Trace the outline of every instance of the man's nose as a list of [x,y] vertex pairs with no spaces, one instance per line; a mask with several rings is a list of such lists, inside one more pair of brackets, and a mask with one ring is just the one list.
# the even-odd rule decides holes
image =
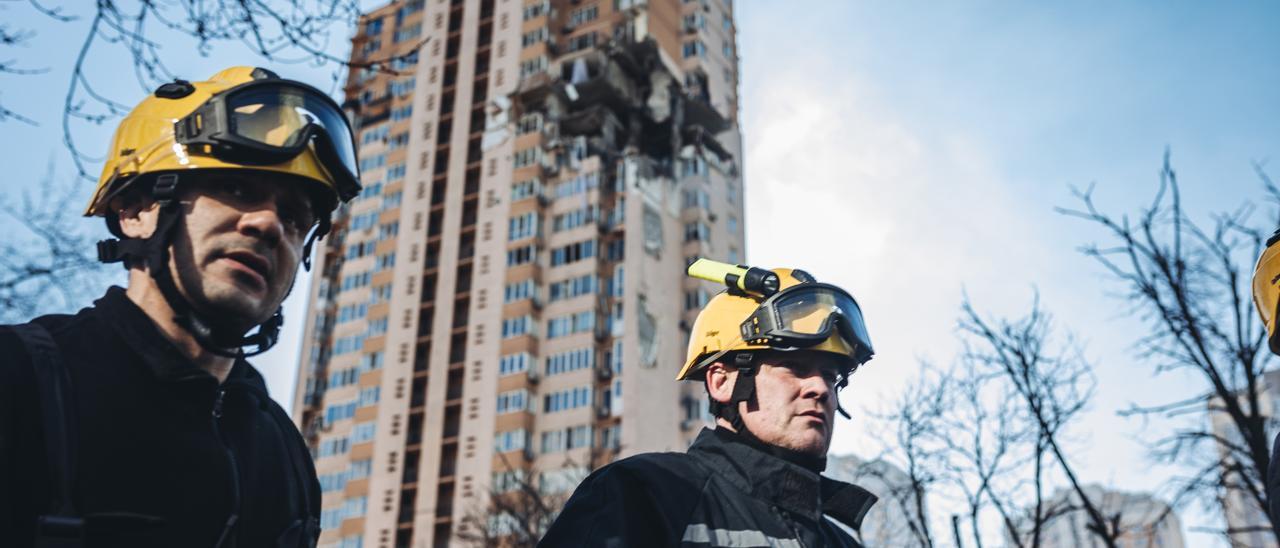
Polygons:
[[802,387],[802,396],[806,398],[811,398],[816,399],[820,402],[824,402],[831,397],[831,388],[827,380],[821,373],[821,371],[814,371],[801,379]]
[[282,239],[284,232],[284,226],[277,207],[274,202],[264,201],[242,212],[237,227],[240,232],[251,235],[273,242],[278,242]]

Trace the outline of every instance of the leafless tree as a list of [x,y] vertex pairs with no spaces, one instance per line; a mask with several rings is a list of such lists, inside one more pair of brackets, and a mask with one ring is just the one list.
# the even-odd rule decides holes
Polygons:
[[890,441],[891,446],[874,460],[888,463],[905,473],[905,483],[894,477],[880,476],[883,470],[867,467],[865,473],[876,477],[888,492],[877,492],[882,504],[890,504],[892,512],[904,516],[913,545],[932,548],[936,544],[926,505],[927,497],[939,482],[944,460],[944,447],[938,441],[945,437],[943,420],[949,403],[948,378],[946,374],[937,372],[926,364],[922,364],[923,374],[910,384],[902,395],[895,400],[888,411],[871,414],[889,430],[884,437]]
[[1119,512],[1106,515],[1086,492],[1063,444],[1063,432],[1089,403],[1094,389],[1091,366],[1084,358],[1078,347],[1070,338],[1059,348],[1054,347],[1051,316],[1040,306],[1038,295],[1026,317],[1013,320],[1001,318],[984,319],[967,298],[962,306],[960,330],[972,340],[967,357],[985,366],[988,371],[1001,373],[1020,403],[1035,432],[1034,470],[1035,498],[1032,546],[1039,546],[1044,514],[1058,511],[1043,505],[1044,468],[1042,459],[1048,458],[1054,461],[1088,517],[1088,529],[1109,548],[1114,548],[1121,533]]
[[[962,357],[959,368],[947,377],[948,407],[942,430],[950,434],[940,439],[947,452],[942,474],[945,483],[960,494],[966,507],[974,545],[979,548],[984,546],[980,523],[984,509],[991,508],[995,510],[1004,528],[1019,548],[1024,547],[1014,503],[1017,488],[1026,483],[1018,477],[1018,469],[1027,459],[1020,458],[1019,450],[1027,445],[1028,431],[1017,419],[1016,401],[999,382],[999,377],[979,370],[974,362]],[[1042,511],[1033,514],[1034,528],[1040,527],[1046,517]],[[957,523],[953,527],[956,544],[961,544]],[[1041,491],[1041,482],[1035,482],[1037,496]],[[1043,462],[1037,458],[1035,463],[1038,468]],[[1041,475],[1038,469],[1034,474],[1038,479]]]
[[[1068,431],[1090,400],[1092,389],[1091,367],[1070,338],[1058,345],[1049,316],[1035,300],[1028,314],[1015,320],[982,317],[966,298],[959,323],[962,350],[951,370],[942,373],[925,364],[920,378],[913,380],[889,413],[876,414],[893,432],[889,449],[879,458],[902,468],[907,479],[897,481],[900,492],[881,494],[910,522],[914,545],[932,546],[937,543],[922,503],[926,498],[959,500],[971,529],[969,540],[976,547],[1007,544],[1023,548],[1039,548],[1045,541],[1045,531],[1056,520],[1078,509],[1090,516],[1090,531],[1105,545],[1114,546],[1121,533],[1119,512],[1105,513],[1084,490],[1069,458]],[[1071,501],[1049,500],[1047,494],[1051,486],[1064,484],[1077,496]],[[999,522],[1003,539],[984,538],[983,521]],[[951,524],[955,544],[964,545],[957,516]]]
[[[90,70],[113,54],[124,63],[107,62],[110,71],[130,71],[145,94],[174,78],[199,76],[172,70],[171,65],[188,57],[192,49],[205,56],[218,45],[243,44],[269,65],[305,63],[334,66],[333,84],[342,84],[349,68],[397,73],[396,64],[410,54],[383,58],[346,59],[330,52],[331,41],[346,41],[360,16],[360,0],[101,0],[50,5],[54,0],[27,0],[30,8],[40,15],[63,25],[88,24],[74,59],[42,61],[69,64],[71,68],[61,120],[64,142],[81,177],[94,178],[92,164],[102,160],[83,151],[76,138],[76,124],[105,124],[127,113],[134,97],[113,98],[100,91],[102,80],[109,76]],[[34,36],[34,31],[4,25],[0,27],[0,47],[23,45]],[[0,73],[25,74],[47,71],[48,67],[30,67],[17,61],[0,61]],[[34,124],[36,119],[0,105],[0,123],[10,119]]]
[[[1264,247],[1267,236],[1280,224],[1280,218],[1274,215],[1259,222],[1253,218],[1259,207],[1251,202],[1229,212],[1212,215],[1207,227],[1193,221],[1184,208],[1177,177],[1166,151],[1154,200],[1133,217],[1102,212],[1094,202],[1093,187],[1076,193],[1081,205],[1078,209],[1059,208],[1060,212],[1086,221],[1103,229],[1108,242],[1083,246],[1082,253],[1096,260],[1121,285],[1123,303],[1146,322],[1147,334],[1135,342],[1137,354],[1154,366],[1155,374],[1188,370],[1204,381],[1200,393],[1184,400],[1131,406],[1123,415],[1173,419],[1188,415],[1201,416],[1207,410],[1208,420],[1186,424],[1157,443],[1153,456],[1166,462],[1189,465],[1196,471],[1177,480],[1175,504],[1191,501],[1228,510],[1228,499],[1239,499],[1247,508],[1236,508],[1280,540],[1280,525],[1266,516],[1270,498],[1264,487],[1271,454],[1262,399],[1267,388],[1264,378],[1268,357],[1264,329],[1256,319],[1249,292],[1252,265]],[[1280,203],[1280,193],[1259,164],[1254,166],[1271,202]],[[1230,527],[1220,532],[1228,539],[1260,530],[1258,526]]]
[[100,291],[105,266],[96,260],[93,234],[78,227],[89,228],[88,224],[77,218],[83,205],[76,201],[76,184],[55,184],[56,173],[51,167],[42,183],[19,197],[0,197],[0,218],[7,218],[10,228],[0,244],[0,323],[27,321],[37,313],[64,310],[81,303],[88,294]]
[[[505,472],[500,482],[490,485],[486,498],[467,511],[453,537],[462,544],[479,548],[501,547],[506,548],[534,548],[563,508],[572,494],[572,490],[549,489],[542,480],[542,470],[537,469],[532,458],[524,458],[514,464],[505,454],[499,453]],[[593,445],[580,461],[567,456],[560,466],[560,470],[584,470],[580,477],[566,478],[566,486],[578,486],[590,471],[607,463],[617,455],[617,449],[601,448]]]

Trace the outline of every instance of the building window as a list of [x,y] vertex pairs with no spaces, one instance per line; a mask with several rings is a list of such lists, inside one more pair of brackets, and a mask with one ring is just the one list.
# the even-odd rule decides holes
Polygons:
[[575,228],[595,221],[597,217],[597,210],[596,206],[588,206],[553,216],[552,232],[556,232]]
[[595,359],[595,352],[593,348],[587,347],[554,354],[546,358],[544,373],[549,376],[594,367]]
[[495,436],[495,450],[499,452],[505,452],[523,450],[526,445],[527,435],[525,429],[521,428],[520,429],[512,430],[499,433]]
[[594,294],[598,286],[596,274],[588,274],[581,276],[551,283],[548,287],[549,293],[549,301],[553,302],[564,299],[570,299],[583,295]]
[[543,156],[543,152],[541,148],[536,146],[517,151],[514,155],[514,167],[518,169],[524,167],[534,165],[540,162]]
[[511,198],[512,202],[536,196],[539,192],[541,188],[541,183],[539,179],[535,178],[517,182],[512,184],[512,193]]
[[357,461],[352,461],[348,469],[348,480],[362,479],[366,478],[370,475],[372,464],[372,459],[364,459]]
[[569,16],[568,25],[572,27],[576,27],[596,19],[599,13],[597,5],[593,4],[592,5],[572,10]]
[[614,425],[605,428],[600,431],[600,447],[606,449],[618,449],[620,446],[620,425]]
[[381,125],[376,127],[368,128],[362,132],[361,144],[364,146],[379,142],[383,142],[387,140],[390,127],[386,125]]
[[706,29],[706,18],[701,12],[684,15],[683,24],[684,31],[690,33]]
[[527,21],[548,14],[550,10],[550,4],[549,0],[543,0],[541,1],[525,5],[523,12],[523,20]]
[[548,61],[546,56],[540,56],[520,62],[520,77],[525,78],[544,71],[547,69]]
[[496,473],[493,474],[493,479],[491,487],[495,492],[500,493],[510,492],[519,488],[524,480],[524,471],[520,469],[515,469]]
[[355,401],[350,401],[346,402],[338,403],[328,405],[325,410],[325,424],[330,425],[334,424],[338,421],[349,419],[353,417],[357,406]]
[[521,353],[508,355],[500,357],[500,375],[507,375],[527,371],[532,358],[528,353],[523,352]]
[[705,57],[706,48],[702,41],[697,39],[684,42],[682,50],[682,54],[683,58],[701,57]]
[[537,285],[533,279],[528,279],[508,284],[504,287],[504,305],[522,300],[534,298],[537,292]]
[[594,238],[553,249],[551,253],[550,266],[553,267],[568,264],[595,256],[596,244]]
[[699,241],[704,242],[709,242],[710,238],[710,227],[701,221],[696,221],[685,224],[685,236],[684,241],[687,242]]
[[538,216],[536,212],[529,212],[509,219],[508,241],[514,241],[532,237],[536,235],[538,231]]
[[[389,150],[394,150],[406,147],[409,142],[409,136],[408,132],[402,132],[388,138],[388,146]],[[403,178],[403,172],[402,170],[399,176]],[[403,163],[398,166],[403,170]]]
[[512,412],[523,411],[527,409],[527,392],[524,388],[500,393],[497,398],[497,413],[502,414]]
[[532,262],[537,258],[537,247],[533,244],[528,245],[508,250],[507,255],[507,266],[515,266]]
[[685,292],[685,311],[688,311],[700,309],[705,306],[709,298],[705,289],[700,288]]
[[685,190],[682,194],[682,204],[683,208],[698,208],[704,210],[710,209],[710,197],[708,192],[701,188],[692,188]]
[[323,440],[320,444],[317,450],[317,458],[322,458],[330,456],[338,455],[347,453],[349,449],[349,442],[346,436]]
[[518,317],[504,319],[502,325],[502,338],[507,338],[530,334],[532,334],[534,323],[532,316],[528,315]]
[[411,104],[400,107],[392,108],[390,118],[391,122],[396,122],[410,119],[412,114],[412,104]]
[[415,23],[414,25],[403,27],[395,31],[393,35],[393,43],[397,43],[416,38],[421,34],[421,23]]
[[549,319],[547,323],[547,339],[555,338],[594,330],[595,324],[595,314],[594,310],[590,310]]
[[526,48],[531,46],[548,40],[550,33],[547,27],[544,26],[523,34],[521,39],[522,47]]
[[556,198],[563,198],[583,193],[590,189],[598,187],[599,181],[599,177],[596,172],[579,175],[567,181],[563,181],[556,185],[554,194]]
[[591,32],[569,38],[566,42],[566,52],[572,52],[578,51],[594,47],[597,43],[597,33]]
[[376,422],[369,421],[355,425],[352,430],[351,439],[352,444],[368,442],[374,440],[376,429]]
[[353,367],[336,370],[328,376],[328,388],[333,389],[355,384],[358,379],[359,371]]
[[357,406],[362,407],[372,405],[379,401],[380,393],[380,387],[376,386],[362,389],[360,393]]
[[517,127],[518,134],[522,135],[536,132],[541,130],[543,126],[543,117],[541,113],[535,112],[522,115],[519,119]]
[[590,387],[576,387],[548,394],[544,396],[544,412],[550,413],[578,408],[591,405],[592,401],[593,392]]

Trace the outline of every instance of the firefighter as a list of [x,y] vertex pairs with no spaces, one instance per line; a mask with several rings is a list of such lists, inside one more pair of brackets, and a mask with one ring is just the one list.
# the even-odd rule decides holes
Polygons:
[[124,263],[128,288],[112,287],[92,305],[73,315],[47,315],[21,325],[0,327],[0,489],[0,536],[5,546],[98,546],[287,547],[314,546],[319,534],[320,489],[305,441],[284,411],[268,397],[263,376],[245,360],[275,345],[283,319],[280,308],[314,242],[329,230],[332,210],[361,190],[352,130],[340,106],[320,90],[260,68],[233,66],[201,82],[173,81],[142,100],[118,125],[86,216],[102,217],[115,238],[98,243],[99,260]]
[[846,416],[836,397],[854,371],[874,354],[858,304],[849,293],[833,285],[820,283],[802,270],[748,268],[700,259],[688,268],[691,276],[723,283],[729,288],[711,299],[694,322],[686,361],[675,379],[702,382],[717,426],[703,430],[685,453],[645,453],[615,462],[593,473],[579,486],[539,546],[593,546],[661,547],[666,546],[861,546],[854,538],[827,518],[835,519],[856,531],[877,497],[859,487],[822,476],[837,411]]
[[[1268,345],[1272,353],[1280,355],[1280,335],[1277,331],[1277,314],[1280,310],[1280,230],[1277,230],[1266,242],[1266,246],[1257,263],[1252,282],[1252,294],[1255,307],[1266,329]],[[1280,465],[1280,435],[1273,443],[1266,484],[1268,504],[1272,523],[1280,523]]]

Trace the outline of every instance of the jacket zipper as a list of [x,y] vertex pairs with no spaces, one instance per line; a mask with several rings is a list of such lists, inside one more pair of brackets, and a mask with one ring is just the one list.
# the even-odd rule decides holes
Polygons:
[[770,508],[780,520],[784,522],[795,537],[797,542],[801,548],[807,548],[803,537],[793,522],[785,512],[775,505],[771,505]]
[[232,506],[230,515],[214,547],[221,548],[230,539],[237,521],[241,503],[240,498],[240,490],[238,468],[234,453],[231,450],[221,432],[219,424],[222,416],[222,410],[225,390],[219,388],[211,413],[211,425],[216,436],[223,447],[227,457],[231,473],[232,499]]

